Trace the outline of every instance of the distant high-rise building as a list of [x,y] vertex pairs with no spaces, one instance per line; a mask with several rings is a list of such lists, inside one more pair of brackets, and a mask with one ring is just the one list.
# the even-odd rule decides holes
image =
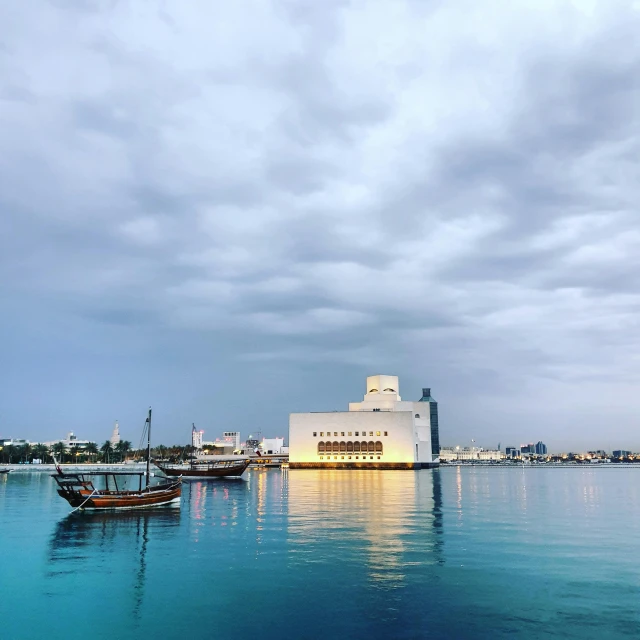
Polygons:
[[629,457],[631,455],[631,451],[625,450],[614,450],[612,453],[614,457],[619,458]]
[[203,435],[204,431],[197,431],[194,423],[192,426],[192,446],[198,450],[203,448]]
[[119,429],[119,424],[117,419],[115,423],[114,427],[110,440],[111,445],[114,446],[118,444],[121,440]]
[[518,448],[514,447],[506,447],[505,449],[505,453],[506,457],[511,458],[517,458],[521,456],[521,452]]
[[547,455],[547,446],[543,443],[541,441],[537,441],[539,442],[535,445],[535,453],[538,455]]

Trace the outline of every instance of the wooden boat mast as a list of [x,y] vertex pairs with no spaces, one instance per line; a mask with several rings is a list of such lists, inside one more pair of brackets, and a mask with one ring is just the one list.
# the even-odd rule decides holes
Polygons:
[[147,419],[147,434],[148,438],[147,449],[147,455],[146,478],[146,483],[145,488],[148,488],[150,483],[150,459],[151,447],[150,443],[151,421],[152,410],[150,406]]

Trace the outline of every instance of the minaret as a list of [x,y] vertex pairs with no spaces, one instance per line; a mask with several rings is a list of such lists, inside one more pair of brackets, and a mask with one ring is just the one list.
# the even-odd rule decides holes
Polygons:
[[110,441],[113,446],[117,445],[121,440],[120,436],[118,419],[117,421],[116,419],[113,431],[111,436]]

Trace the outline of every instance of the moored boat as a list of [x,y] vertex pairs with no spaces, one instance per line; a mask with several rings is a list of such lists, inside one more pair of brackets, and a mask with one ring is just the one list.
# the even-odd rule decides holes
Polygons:
[[[113,471],[106,472],[101,471],[66,473],[57,465],[57,473],[52,476],[58,484],[58,494],[69,502],[74,509],[93,510],[132,509],[159,506],[174,502],[179,502],[181,494],[181,478],[163,479],[158,483],[152,485],[150,481],[150,449],[151,409],[145,422],[145,429],[147,436],[147,463],[146,472]],[[126,481],[127,477],[134,478],[133,487]],[[135,477],[138,481],[137,489],[135,485]]]
[[169,477],[181,476],[185,479],[202,479],[224,477],[240,477],[248,467],[250,462],[248,458],[224,460],[209,461],[195,460],[187,464],[174,464],[156,463],[156,466],[160,469]]

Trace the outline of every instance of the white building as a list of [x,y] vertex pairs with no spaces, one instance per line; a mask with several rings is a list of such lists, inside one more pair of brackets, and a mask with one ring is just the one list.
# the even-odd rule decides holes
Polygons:
[[442,447],[440,450],[440,459],[447,462],[466,461],[499,461],[505,458],[505,454],[498,450],[488,450],[478,447],[463,447],[457,446],[455,447]]
[[223,439],[227,444],[231,444],[234,451],[241,448],[240,436],[240,432],[235,431],[231,432],[232,431],[228,431],[223,433]]
[[75,436],[73,432],[69,432],[66,438],[43,443],[47,446],[51,447],[58,443],[62,443],[67,448],[76,447],[80,450],[84,450],[88,445],[93,442],[89,440],[79,439]]
[[16,447],[23,446],[29,444],[29,445],[33,444],[29,440],[25,439],[20,439],[8,438],[6,439],[0,439],[0,447],[6,447],[11,446]]
[[115,422],[114,428],[110,439],[111,446],[115,447],[121,440],[121,438],[119,430],[119,424],[117,419]]
[[198,431],[195,427],[195,423],[192,426],[192,447],[197,450],[201,450],[203,447],[203,437],[204,431]]
[[284,447],[284,438],[263,438],[263,439],[259,446],[259,449],[262,455],[263,454],[283,455],[288,453],[288,447]]
[[430,395],[430,389],[423,389],[423,398],[417,402],[402,400],[399,394],[398,377],[385,375],[368,376],[366,391],[363,401],[349,404],[349,412],[295,413],[290,415],[289,432],[289,468],[366,468],[411,469],[437,466],[439,462],[439,445],[433,447],[438,441],[437,404]]

